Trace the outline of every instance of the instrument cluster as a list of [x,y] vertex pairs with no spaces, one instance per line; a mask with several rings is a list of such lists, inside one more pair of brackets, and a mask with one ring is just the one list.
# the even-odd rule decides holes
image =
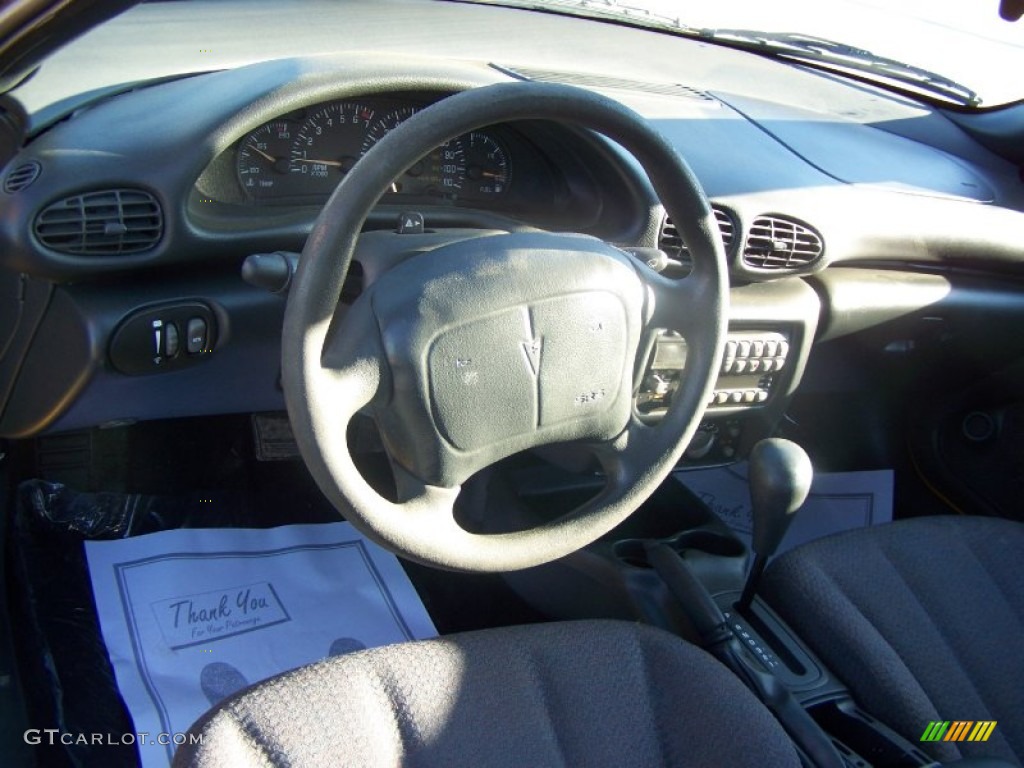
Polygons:
[[[255,203],[298,204],[325,200],[360,158],[389,132],[423,107],[419,104],[370,98],[334,101],[302,110],[265,123],[249,133],[238,143],[235,154],[235,169],[238,182],[245,197]],[[496,201],[505,195],[512,181],[512,160],[507,142],[495,130],[482,130],[458,137],[436,148],[409,168],[391,184],[390,194],[432,201]]]

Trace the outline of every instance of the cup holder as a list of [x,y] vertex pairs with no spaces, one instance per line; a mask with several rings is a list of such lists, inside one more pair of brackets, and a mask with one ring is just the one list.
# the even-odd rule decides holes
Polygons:
[[615,542],[613,546],[613,553],[618,560],[628,566],[636,568],[652,568],[647,558],[646,547],[645,540],[637,539],[627,539]]
[[[682,532],[662,540],[682,555],[689,551],[695,551],[714,556],[729,558],[742,558],[746,556],[746,548],[740,540],[732,536],[708,530],[696,529]],[[652,539],[624,539],[614,543],[612,549],[614,555],[621,563],[634,568],[651,568],[647,557],[646,546]]]
[[700,529],[684,532],[672,538],[669,542],[671,546],[681,553],[685,550],[697,550],[709,554],[724,557],[746,557],[746,548],[742,541],[733,536]]

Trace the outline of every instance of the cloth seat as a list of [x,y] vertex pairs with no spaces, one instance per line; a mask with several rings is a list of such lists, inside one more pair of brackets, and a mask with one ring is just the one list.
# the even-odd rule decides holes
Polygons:
[[495,629],[367,650],[329,659],[258,684],[219,704],[193,725],[191,733],[203,735],[202,745],[180,747],[173,765],[203,768],[228,765],[291,766],[413,766],[419,767],[606,766],[800,766],[797,753],[780,725],[744,686],[711,656],[669,634],[646,626],[614,621],[580,621]]
[[1024,764],[1024,525],[1006,520],[971,517],[926,517],[839,534],[813,542],[780,556],[768,569],[760,592],[847,686],[864,709],[917,744],[931,721],[998,721],[988,742],[924,742],[919,746],[937,760],[950,761],[962,757],[993,757]]

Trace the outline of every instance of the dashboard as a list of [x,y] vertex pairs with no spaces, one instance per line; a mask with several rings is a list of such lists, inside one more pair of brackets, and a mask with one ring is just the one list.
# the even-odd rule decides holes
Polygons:
[[[946,276],[920,293],[887,292],[876,303],[849,296],[835,276],[878,269],[887,274],[970,270],[1012,280],[1024,274],[1024,191],[1016,167],[984,149],[939,112],[872,88],[733,51],[596,23],[574,24],[572,52],[565,45],[565,21],[544,15],[446,3],[419,14],[419,3],[404,4],[412,28],[477,19],[480,33],[425,43],[421,35],[399,34],[377,3],[357,3],[347,21],[357,39],[387,30],[378,50],[281,57],[246,65],[212,60],[204,71],[152,71],[153,81],[110,89],[86,88],[52,101],[66,111],[36,118],[36,133],[0,177],[4,204],[0,210],[0,321],[7,353],[0,363],[0,435],[26,436],[131,420],[280,409],[280,331],[285,299],[244,282],[240,268],[253,254],[299,254],[327,198],[377,142],[410,116],[462,90],[517,80],[558,82],[599,91],[635,110],[677,148],[709,196],[725,248],[732,281],[730,347],[708,414],[723,434],[735,434],[740,416],[773,423],[800,382],[817,339],[920,311],[950,290]],[[366,224],[367,230],[393,231],[401,213],[417,212],[428,231],[545,229],[586,233],[625,249],[657,249],[669,258],[662,267],[685,274],[687,249],[637,162],[614,143],[577,126],[568,114],[563,122],[518,120],[451,137],[395,179]],[[643,415],[658,414],[677,383],[684,355],[669,341],[646,361],[636,405]],[[25,84],[27,102],[34,89],[64,87],[59,66]],[[608,62],[613,41],[648,55]],[[499,18],[509,26],[500,40],[485,36]],[[175,4],[154,4],[140,14],[173,13]],[[198,3],[196,13],[216,13],[217,3]],[[263,31],[270,40],[275,10],[269,10]]]

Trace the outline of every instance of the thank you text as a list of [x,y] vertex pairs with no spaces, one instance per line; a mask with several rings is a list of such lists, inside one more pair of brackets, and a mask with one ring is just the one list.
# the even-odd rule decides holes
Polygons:
[[153,610],[164,637],[172,650],[211,642],[235,635],[275,625],[291,619],[271,582],[257,583],[197,594],[173,597],[152,603]]

